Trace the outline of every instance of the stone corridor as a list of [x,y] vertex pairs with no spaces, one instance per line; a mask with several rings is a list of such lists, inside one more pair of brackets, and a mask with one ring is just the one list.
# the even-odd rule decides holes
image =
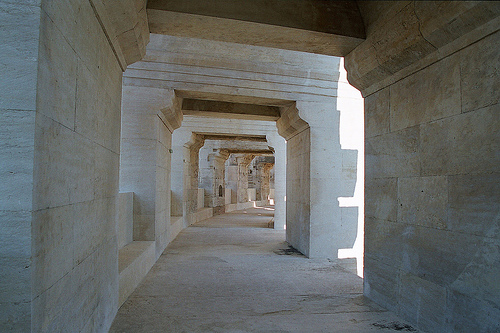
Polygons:
[[393,315],[362,296],[362,279],[323,259],[309,259],[291,250],[285,243],[285,232],[268,228],[273,218],[273,208],[261,207],[219,215],[197,223],[181,232],[167,248],[141,284],[119,310],[110,332],[334,332],[417,331]]

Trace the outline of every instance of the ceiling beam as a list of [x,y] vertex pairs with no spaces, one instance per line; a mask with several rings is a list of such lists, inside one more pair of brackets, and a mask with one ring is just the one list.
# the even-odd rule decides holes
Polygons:
[[147,7],[150,32],[153,33],[237,43],[338,56],[345,56],[365,39],[365,33],[363,21],[357,5],[355,1],[295,0],[213,0],[209,1],[199,0],[149,0]]
[[184,115],[197,115],[230,118],[234,118],[238,116],[241,118],[245,118],[257,120],[269,120],[274,121],[280,118],[280,111],[279,107],[274,106],[250,104],[225,102],[221,101],[204,100],[184,98],[182,102],[182,111]]

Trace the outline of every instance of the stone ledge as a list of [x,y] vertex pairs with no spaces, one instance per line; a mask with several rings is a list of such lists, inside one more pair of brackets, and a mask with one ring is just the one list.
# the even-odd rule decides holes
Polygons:
[[133,241],[122,248],[119,252],[118,260],[119,268],[119,306],[121,306],[137,287],[149,271],[155,262],[155,241]]

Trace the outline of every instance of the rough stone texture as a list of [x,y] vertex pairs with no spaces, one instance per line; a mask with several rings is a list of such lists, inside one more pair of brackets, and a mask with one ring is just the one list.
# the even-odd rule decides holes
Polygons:
[[[399,31],[404,27],[411,30],[412,15],[418,18],[421,36],[414,35],[416,44],[399,45],[414,50],[409,53],[393,54],[391,69],[383,58],[385,52],[371,52],[363,44],[348,57],[349,69],[353,69],[353,80],[365,93],[366,148],[365,295],[429,332],[449,332],[462,331],[487,332],[500,330],[499,293],[498,284],[493,277],[498,275],[499,214],[500,190],[498,183],[498,172],[500,143],[498,114],[499,110],[498,75],[497,66],[499,33],[478,26],[489,22],[500,10],[498,4],[483,2],[437,3],[411,2],[402,8],[395,5],[383,18],[373,18],[372,29],[378,30],[378,36],[368,33],[368,41],[380,40],[375,49],[391,41],[386,37],[380,37],[385,29]],[[422,36],[433,45],[433,49],[415,48]],[[381,62],[371,70],[366,67],[374,56]],[[374,73],[381,63],[388,70],[384,73]],[[443,10],[444,18],[436,16],[434,10]],[[395,21],[406,22],[399,28],[394,28]],[[393,11],[399,14],[392,19],[387,16]],[[459,39],[469,31],[468,39]],[[362,49],[368,52],[360,60]]]
[[[237,159],[237,154],[232,153],[226,162],[225,169],[225,183],[226,191],[230,191],[230,192],[226,192],[226,204],[233,204],[237,203],[238,188],[239,170]],[[229,199],[227,194],[230,194]]]
[[[114,45],[122,50],[125,65],[131,64],[141,59],[144,55],[146,51],[146,46],[149,41],[149,32],[147,15],[146,10],[146,0],[126,0],[119,3],[114,1],[98,0],[91,0],[95,8],[106,8],[102,11],[98,11],[99,16],[108,30],[108,34],[116,38]],[[110,24],[105,25],[109,21]]]
[[[498,2],[371,2],[357,2],[366,25],[367,39],[346,56],[351,81],[367,96],[366,116],[367,122],[367,237],[365,293],[429,331],[499,331],[498,292],[499,243],[498,212],[498,40],[500,6]],[[32,331],[106,331],[118,306],[118,243],[115,223],[120,145],[120,116],[121,72],[129,59],[141,56],[148,34],[143,0],[131,0],[119,5],[106,1],[0,1],[2,88],[0,93],[2,178],[7,186],[1,193],[2,239],[2,329]],[[143,62],[130,67],[125,81],[129,86],[176,90],[185,98],[260,105],[267,109],[281,108],[278,124],[284,136],[309,154],[303,176],[298,165],[290,165],[298,183],[291,201],[303,203],[298,195],[308,187],[311,237],[311,253],[319,253],[317,244],[328,244],[330,254],[355,248],[360,234],[354,235],[353,220],[363,212],[357,204],[359,177],[353,177],[356,146],[343,143],[343,110],[337,58],[202,40],[154,36]],[[180,219],[169,219],[168,159],[169,135],[180,124],[181,114],[162,109],[153,122],[144,121],[146,132],[155,129],[155,146],[137,155],[149,163],[144,184],[149,190],[147,212],[136,222],[147,226],[152,216],[162,221],[146,232],[154,233],[155,255],[184,225]],[[287,37],[279,27],[268,35],[252,35],[277,48],[285,36],[297,43],[302,37],[325,48],[330,44],[308,38],[316,33],[286,29]],[[190,22],[218,23],[228,18],[170,15]],[[181,199],[197,209],[197,184],[192,176],[187,188],[192,201]],[[199,26],[190,26],[171,20],[168,27],[199,32]],[[186,158],[188,166],[193,167],[197,156],[193,149]],[[336,124],[339,117],[339,133],[326,130],[324,124]],[[300,145],[293,141],[307,131],[308,138]],[[217,29],[206,29],[204,37],[222,32]],[[199,210],[195,219],[208,216],[205,210]],[[339,240],[338,227],[349,234]],[[133,150],[134,145],[124,145],[123,153]],[[362,152],[361,148],[357,152],[358,169]],[[303,153],[294,149],[293,159]],[[338,220],[321,224],[333,216]]]
[[31,236],[34,139],[38,53],[40,17],[40,5],[38,1],[28,2],[21,6],[11,1],[0,1],[0,45],[0,67],[1,71],[0,90],[0,178],[2,185],[0,191],[0,227],[2,231],[0,238],[0,267],[2,267],[0,275],[0,331],[26,332],[30,330],[31,322]]
[[121,249],[126,245],[133,241],[133,214],[134,196],[133,192],[124,192],[118,194],[117,209],[117,226],[118,248]]
[[118,190],[119,143],[120,129],[116,126],[120,118],[121,78],[122,70],[115,51],[110,43],[93,8],[89,2],[70,1],[63,5],[52,1],[42,1],[37,90],[37,113],[35,127],[35,135],[32,242],[32,330],[39,332],[68,331],[92,331],[107,330],[118,308],[117,236],[115,227],[116,211],[116,197]]
[[225,203],[225,162],[229,156],[229,154],[225,149],[216,148],[205,141],[205,145],[210,145],[205,149],[201,150],[199,157],[200,162],[199,167],[199,187],[205,189],[205,206],[213,208],[213,214],[216,215],[224,213]]
[[[346,56],[350,82],[359,89],[368,95],[397,81],[412,73],[404,72],[408,69],[414,72],[428,66],[441,58],[445,54],[450,54],[457,50],[455,42],[462,43],[461,38],[473,34],[484,25],[493,22],[492,29],[489,33],[496,31],[498,26],[496,20],[500,12],[500,6],[494,2],[482,1],[453,3],[439,2],[400,1],[391,3],[360,1],[359,6],[366,23],[367,39]],[[485,34],[474,36],[475,40],[465,39],[460,48],[465,47],[485,36]],[[451,45],[455,49],[447,49]],[[435,15],[442,12],[444,15]],[[437,58],[431,54],[437,54]]]
[[269,182],[270,178],[270,172],[274,165],[274,157],[269,157],[259,157],[257,164],[256,177],[260,179],[259,184],[261,185],[257,189],[257,195],[259,201],[264,201],[269,200],[270,186]]

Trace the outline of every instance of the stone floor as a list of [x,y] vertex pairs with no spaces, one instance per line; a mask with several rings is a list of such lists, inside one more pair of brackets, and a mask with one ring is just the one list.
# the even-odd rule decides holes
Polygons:
[[180,233],[159,259],[142,283],[120,309],[110,332],[340,332],[366,332],[417,331],[394,315],[362,297],[362,279],[336,266],[327,260],[312,260],[290,250],[284,241],[284,232],[267,228],[273,216],[273,208],[265,207],[238,211],[214,217],[196,224]]

